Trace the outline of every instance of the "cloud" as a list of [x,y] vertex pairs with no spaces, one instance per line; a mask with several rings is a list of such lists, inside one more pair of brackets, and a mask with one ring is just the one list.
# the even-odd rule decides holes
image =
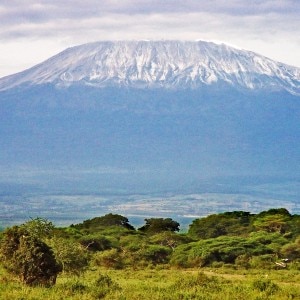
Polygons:
[[298,16],[293,14],[289,16],[273,12],[261,15],[240,15],[242,14],[231,15],[224,12],[204,12],[200,11],[186,12],[154,12],[146,15],[142,13],[136,13],[133,17],[131,14],[119,13],[107,13],[99,15],[95,15],[91,12],[86,15],[77,16],[75,12],[71,15],[63,16],[59,17],[59,13],[55,14],[55,17],[47,16],[42,19],[41,16],[37,17],[34,13],[27,13],[26,16],[16,14],[20,18],[20,22],[12,22],[10,17],[8,22],[4,22],[5,17],[0,17],[2,29],[0,36],[1,40],[15,39],[27,37],[31,38],[54,37],[68,38],[72,40],[93,39],[93,37],[100,39],[110,39],[111,36],[117,39],[128,38],[140,38],[145,37],[166,38],[175,34],[181,38],[185,36],[188,38],[199,38],[207,33],[220,36],[225,34],[230,36],[239,35],[243,32],[244,39],[249,35],[258,39],[263,36],[276,34],[280,33],[289,34],[299,33],[300,22]]
[[[171,0],[145,0],[143,1],[131,0],[116,1],[112,0],[102,0],[101,2],[94,0],[78,1],[80,0],[66,1],[49,0],[39,1],[29,0],[25,1],[17,0],[10,0],[0,4],[0,25],[5,27],[8,31],[7,36],[11,30],[16,37],[15,30],[16,26],[28,26],[29,24],[33,26],[42,26],[43,24],[69,22],[71,27],[73,22],[81,23],[88,19],[100,20],[103,18],[110,18],[118,15],[124,17],[135,18],[141,16],[148,18],[152,15],[165,15],[167,17],[173,14],[178,15],[187,16],[192,13],[195,14],[208,14],[220,19],[224,15],[231,17],[258,16],[267,17],[266,15],[275,14],[287,20],[292,16],[293,19],[299,16],[300,8],[300,2],[297,0],[268,0],[262,1],[252,0],[250,3],[246,0],[212,0],[208,1],[190,0],[181,0],[177,1]],[[117,19],[111,19],[112,22],[118,20],[118,16]],[[20,29],[20,36],[22,36]]]
[[141,14],[188,13],[195,12],[224,13],[230,15],[261,15],[268,13],[292,14],[297,15],[300,10],[300,4],[298,0],[253,0],[249,2],[248,0],[209,0],[211,1],[203,0],[163,0],[146,0],[142,1],[138,0],[125,0],[121,1],[111,0],[103,0],[100,2],[96,0],[87,0],[83,1],[75,0],[70,1],[48,0],[41,1],[29,0],[25,1],[17,0],[5,1],[1,7],[1,20],[12,21],[11,16],[16,21],[42,22],[42,20],[46,21],[56,19],[79,19],[118,13],[130,15]]

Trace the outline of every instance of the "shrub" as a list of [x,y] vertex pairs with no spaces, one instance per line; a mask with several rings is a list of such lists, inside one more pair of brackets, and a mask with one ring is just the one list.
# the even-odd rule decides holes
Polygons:
[[47,219],[42,218],[39,217],[32,219],[21,225],[22,228],[29,232],[31,236],[33,236],[39,239],[42,239],[46,237],[50,237],[52,234],[54,230],[54,226],[52,222],[47,220]]
[[139,252],[140,256],[146,260],[154,264],[166,263],[169,259],[169,254],[171,253],[171,249],[167,247],[163,246],[155,245],[150,245],[140,251]]
[[279,289],[279,286],[271,281],[272,280],[266,279],[256,279],[258,280],[254,280],[252,284],[253,288],[261,292],[265,292],[266,294],[271,295],[275,294]]
[[93,282],[92,293],[93,298],[96,299],[100,299],[104,298],[107,294],[112,293],[118,290],[120,290],[120,286],[116,283],[107,275],[99,274],[97,279]]
[[260,269],[272,269],[275,265],[275,259],[274,255],[270,254],[264,254],[266,255],[254,256],[249,260],[249,263],[250,267]]
[[87,236],[79,239],[79,242],[86,250],[95,252],[96,251],[103,251],[112,248],[112,245],[110,240],[103,236],[95,237],[91,236]]
[[106,250],[102,252],[98,252],[93,255],[93,264],[97,266],[102,266],[106,268],[108,268],[121,269],[123,266],[123,261],[121,256],[118,250],[116,249],[112,249],[110,250]]
[[49,242],[52,248],[55,255],[56,259],[61,265],[64,272],[72,274],[78,275],[85,270],[88,265],[89,261],[89,257],[87,251],[88,250],[83,249],[79,243],[63,238],[52,238]]
[[298,259],[300,258],[300,235],[295,241],[287,244],[283,246],[281,250],[281,254],[286,257],[293,260]]
[[195,275],[188,275],[176,281],[174,286],[178,289],[183,289],[197,287],[215,287],[216,285],[219,281],[218,279],[214,277],[210,277],[206,275],[202,272],[200,272]]
[[50,247],[36,237],[32,235],[22,227],[15,226],[5,231],[1,246],[1,257],[5,268],[11,273],[17,276],[25,283],[29,285],[39,285],[50,286],[54,284],[58,273],[61,272],[61,267],[57,262],[53,253]]
[[235,264],[238,266],[248,269],[250,266],[250,262],[251,256],[248,254],[241,254],[243,255],[239,255],[235,260]]

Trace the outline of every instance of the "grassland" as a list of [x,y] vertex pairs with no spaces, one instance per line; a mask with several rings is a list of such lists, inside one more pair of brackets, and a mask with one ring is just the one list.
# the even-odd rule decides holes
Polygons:
[[110,270],[99,268],[90,269],[80,276],[73,276],[62,274],[58,277],[56,285],[50,288],[26,286],[10,277],[5,271],[1,268],[0,293],[0,299],[32,300],[36,299],[59,300],[72,299],[76,300],[105,299],[151,300],[186,299],[210,299],[235,300],[268,299],[273,300],[300,299],[300,272],[291,270],[236,270],[230,267],[217,268],[185,269],[161,268]]
[[139,300],[177,300],[191,299],[214,300],[277,300],[300,299],[300,216],[291,214],[284,208],[267,210],[255,215],[242,211],[226,212],[194,220],[187,233],[177,233],[180,224],[170,218],[157,218],[145,219],[145,225],[137,229],[132,226],[126,217],[111,213],[104,216],[86,220],[82,223],[60,228],[56,228],[51,221],[40,218],[32,219],[21,225],[11,227],[0,233],[0,299],[9,300],[63,300],[67,299],[82,300],[100,299]]

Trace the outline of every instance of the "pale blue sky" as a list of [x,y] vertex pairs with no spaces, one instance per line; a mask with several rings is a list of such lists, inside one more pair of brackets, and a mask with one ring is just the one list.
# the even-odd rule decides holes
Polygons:
[[285,63],[300,67],[300,0],[294,0],[160,0],[146,0],[142,1],[134,0],[79,0],[25,0],[0,0],[0,77],[20,71],[30,67],[71,46],[99,40],[168,39],[195,40],[199,39],[224,42],[237,47],[253,51]]

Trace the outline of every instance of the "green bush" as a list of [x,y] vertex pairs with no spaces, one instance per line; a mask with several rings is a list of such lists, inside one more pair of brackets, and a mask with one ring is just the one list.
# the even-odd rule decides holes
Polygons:
[[115,282],[107,275],[99,274],[97,278],[93,283],[92,290],[91,288],[91,293],[94,299],[101,299],[108,295],[109,294],[111,294],[121,289],[119,285]]
[[72,274],[78,275],[84,271],[85,271],[88,266],[90,258],[86,249],[85,249],[77,242],[68,239],[62,238],[55,238],[48,240],[48,244],[52,247],[56,259],[61,265],[64,272]]
[[247,269],[250,267],[250,262],[251,256],[248,254],[241,254],[243,255],[239,255],[235,260],[235,264],[240,267]]
[[82,237],[78,240],[81,246],[85,248],[86,250],[94,252],[97,251],[102,251],[107,250],[112,248],[112,244],[110,240],[104,236],[95,236],[91,235],[93,236],[88,236]]
[[272,295],[279,291],[279,286],[271,281],[272,280],[266,279],[258,279],[253,281],[252,286],[255,289],[261,292],[265,292],[268,295]]
[[283,256],[289,259],[293,260],[300,259],[300,236],[298,236],[295,241],[284,245],[281,249],[280,251],[282,256]]
[[21,227],[27,231],[30,235],[35,237],[39,239],[43,239],[43,238],[52,236],[54,230],[54,226],[52,222],[47,220],[47,219],[42,218],[38,217],[28,221],[21,225]]
[[174,232],[166,231],[151,236],[149,240],[150,240],[151,243],[159,244],[159,245],[168,247],[172,249],[173,250],[178,246],[182,244],[186,244],[189,243],[193,241],[190,237],[185,234],[179,234]]
[[266,254],[264,255],[254,256],[249,260],[249,264],[251,268],[262,269],[273,269],[275,266],[276,257],[272,254]]
[[[96,279],[90,282],[85,282],[87,281],[82,282],[82,280],[74,279],[68,281],[62,284],[61,288],[63,289],[64,293],[64,297],[80,299],[78,296],[85,299],[101,299],[105,298],[108,294],[112,294],[117,291],[121,289],[119,285],[111,279],[108,275],[98,274]],[[59,298],[62,299],[64,298]]]
[[93,255],[92,262],[95,266],[102,266],[106,268],[120,269],[124,268],[122,267],[124,266],[122,257],[120,253],[117,249],[110,249],[112,250],[107,250],[100,252],[98,252]]
[[149,245],[143,249],[142,248],[139,252],[140,257],[144,258],[145,260],[150,262],[155,265],[157,264],[166,263],[169,261],[169,256],[171,252],[171,249],[168,247],[157,245]]
[[119,246],[126,252],[136,252],[140,250],[142,248],[149,244],[149,240],[146,235],[142,234],[134,234],[136,235],[132,235],[122,236],[119,241]]
[[25,283],[29,285],[39,285],[50,286],[55,284],[57,275],[62,270],[60,265],[58,264],[50,247],[36,237],[36,235],[33,236],[23,227],[14,226],[4,232],[4,237],[1,243],[1,257],[4,267],[11,273],[17,276]]

